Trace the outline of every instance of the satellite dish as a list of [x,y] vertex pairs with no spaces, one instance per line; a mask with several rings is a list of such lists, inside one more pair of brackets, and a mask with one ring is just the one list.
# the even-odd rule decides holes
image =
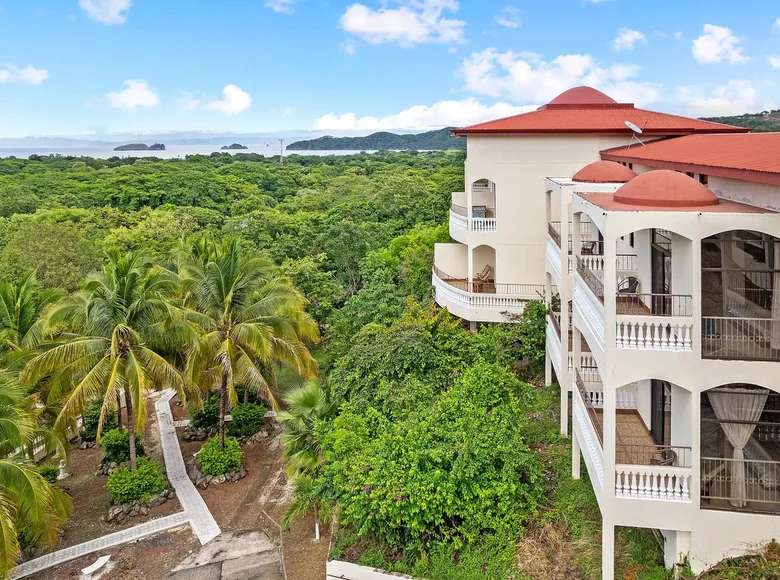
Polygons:
[[623,123],[632,131],[632,135],[626,148],[630,148],[635,141],[643,146],[646,146],[637,135],[641,135],[643,132],[643,128],[641,128],[633,122],[627,120]]
[[637,134],[642,134],[644,130],[632,122],[630,121],[625,121],[625,125],[633,132]]

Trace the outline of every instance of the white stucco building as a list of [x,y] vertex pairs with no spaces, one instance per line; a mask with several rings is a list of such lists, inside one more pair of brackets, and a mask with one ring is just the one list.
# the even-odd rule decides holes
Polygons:
[[[662,128],[664,116],[627,107],[613,109],[646,131],[628,147],[630,134],[579,135],[559,126],[555,134],[468,134],[467,184],[495,184],[487,203],[480,188],[465,193],[465,216],[453,206],[450,227],[459,243],[437,246],[434,276],[437,301],[470,322],[501,321],[500,311],[522,310],[524,294],[502,295],[498,284],[541,285],[546,301],[553,306],[547,329],[548,381],[554,373],[561,386],[561,430],[573,438],[572,476],[579,477],[584,462],[603,516],[603,578],[614,579],[614,532],[616,526],[654,528],[663,532],[667,566],[687,560],[696,572],[780,535],[780,181],[780,134],[745,134],[743,130],[674,117]],[[575,89],[574,101],[588,101],[553,109],[562,125],[604,125],[613,108],[589,90]],[[457,275],[469,281],[458,293],[442,291]],[[474,281],[485,263],[492,266],[493,281]],[[491,293],[506,303],[474,302],[475,295]],[[494,217],[474,215],[475,204],[494,208]],[[515,118],[496,122],[507,128],[527,122]],[[493,231],[479,231],[483,220],[495,219]],[[547,138],[561,146],[546,149]]]

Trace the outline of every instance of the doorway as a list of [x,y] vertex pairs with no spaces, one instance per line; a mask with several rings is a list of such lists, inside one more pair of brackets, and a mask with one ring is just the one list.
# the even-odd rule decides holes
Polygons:
[[656,445],[668,445],[666,423],[667,421],[665,403],[666,403],[666,395],[671,388],[668,382],[660,380],[654,379],[651,382],[651,436]]
[[653,242],[651,246],[651,310],[654,315],[671,315],[671,298],[669,294],[671,286],[671,239],[658,233],[658,230],[653,230]]

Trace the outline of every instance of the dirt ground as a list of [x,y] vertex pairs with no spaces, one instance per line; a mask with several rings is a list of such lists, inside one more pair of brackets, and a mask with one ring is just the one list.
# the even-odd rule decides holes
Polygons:
[[[238,482],[223,484],[200,492],[223,531],[263,531],[276,542],[280,541],[279,523],[290,500],[292,489],[285,474],[278,429],[262,444],[254,447],[244,446],[244,465],[248,475]],[[101,579],[144,580],[161,579],[184,558],[201,547],[189,529],[185,528],[81,558],[63,566],[28,577],[34,580],[63,580],[79,577],[79,570],[91,564],[100,554],[111,554],[113,566]],[[104,523],[101,518],[107,510],[109,499],[104,476],[95,477],[102,455],[99,448],[84,450],[73,449],[67,471],[73,476],[62,483],[71,490],[74,501],[74,514],[59,547],[67,547],[145,521],[151,518],[133,518],[122,526]],[[314,521],[312,516],[293,522],[290,532],[282,533],[287,580],[320,580],[324,577],[330,534],[327,525],[322,525],[320,542],[314,541]],[[163,464],[153,405],[150,401],[144,441],[146,453]],[[186,463],[200,448],[203,442],[186,442],[181,439],[182,428],[177,430]],[[181,510],[178,500],[169,501],[149,513],[158,518]],[[186,409],[177,405],[175,398],[171,404],[175,421],[188,418]]]

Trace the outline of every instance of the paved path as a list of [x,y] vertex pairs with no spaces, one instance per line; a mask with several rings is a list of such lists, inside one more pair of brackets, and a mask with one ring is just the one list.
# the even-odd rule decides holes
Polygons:
[[174,395],[174,391],[169,389],[164,392],[155,405],[161,444],[165,461],[168,479],[176,490],[177,496],[184,510],[188,515],[193,531],[201,543],[205,544],[219,535],[221,531],[219,527],[201,496],[194,485],[188,477],[180,446],[177,438],[171,409],[169,404]]
[[89,554],[104,550],[108,548],[145,538],[167,530],[185,525],[190,521],[190,516],[185,512],[181,512],[154,520],[104,536],[100,538],[47,554],[41,557],[30,560],[15,567],[9,577],[13,579],[21,578]]
[[157,519],[80,544],[54,552],[18,565],[11,573],[10,578],[18,579],[86,555],[119,545],[144,538],[188,523],[203,546],[221,534],[220,529],[201,496],[187,475],[182,453],[176,434],[169,402],[174,395],[174,391],[169,389],[163,392],[155,405],[158,425],[168,479],[175,489],[183,511],[172,515]]

